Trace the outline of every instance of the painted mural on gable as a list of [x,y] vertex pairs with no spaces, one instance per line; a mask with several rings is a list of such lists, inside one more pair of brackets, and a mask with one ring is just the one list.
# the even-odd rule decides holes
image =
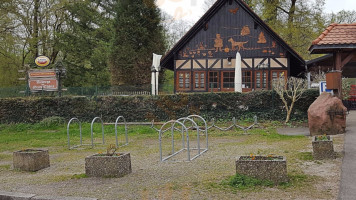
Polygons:
[[179,52],[179,59],[196,58],[213,58],[234,56],[237,51],[240,52],[242,57],[262,57],[266,56],[273,57],[286,57],[286,50],[277,43],[268,33],[268,32],[258,25],[256,26],[254,21],[251,16],[235,2],[232,5],[226,4],[212,17],[208,23],[209,27],[207,30],[201,29],[192,40],[187,43]]

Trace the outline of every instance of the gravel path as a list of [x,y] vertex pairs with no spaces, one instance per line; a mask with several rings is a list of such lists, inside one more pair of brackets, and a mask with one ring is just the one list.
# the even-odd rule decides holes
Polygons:
[[[229,199],[336,199],[338,192],[340,176],[341,156],[333,160],[317,161],[302,161],[294,156],[300,152],[311,152],[311,138],[306,137],[301,139],[291,140],[272,142],[266,141],[260,136],[239,135],[235,136],[215,136],[209,138],[209,151],[191,162],[186,162],[186,152],[182,152],[174,159],[177,161],[159,162],[158,143],[157,138],[130,138],[130,144],[120,149],[121,152],[130,152],[132,161],[132,173],[122,178],[73,178],[73,174],[84,174],[84,158],[106,147],[97,147],[93,150],[89,149],[65,150],[58,148],[49,148],[52,167],[33,173],[17,171],[7,167],[12,164],[11,152],[0,152],[9,157],[0,161],[0,190],[39,194],[40,195],[73,196],[93,197],[103,199]],[[257,190],[237,191],[221,186],[220,182],[235,173],[235,160],[238,155],[247,155],[258,152],[263,153],[271,152],[286,156],[290,161],[288,165],[288,172],[292,174],[304,173],[310,177],[306,182],[299,185],[286,187],[261,188]],[[343,135],[334,136],[334,147],[336,152],[341,152],[343,148]],[[169,139],[165,138],[165,156],[169,150]],[[327,191],[320,193],[315,191]]]

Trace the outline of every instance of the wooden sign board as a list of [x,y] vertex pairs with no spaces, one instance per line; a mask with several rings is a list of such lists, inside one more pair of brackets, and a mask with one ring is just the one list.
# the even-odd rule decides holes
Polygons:
[[342,82],[341,76],[341,72],[335,71],[331,72],[326,73],[326,79],[327,89],[340,89],[341,85],[341,80]]
[[57,91],[58,89],[58,81],[55,79],[38,79],[32,80],[30,78],[29,83],[29,87],[31,91]]
[[55,70],[30,70],[28,73],[28,75],[30,79],[37,78],[41,78],[56,77],[56,75]]

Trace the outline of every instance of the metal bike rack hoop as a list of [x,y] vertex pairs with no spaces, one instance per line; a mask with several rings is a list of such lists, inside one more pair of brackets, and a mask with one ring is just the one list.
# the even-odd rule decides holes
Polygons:
[[79,146],[83,145],[82,144],[82,128],[80,120],[77,118],[73,118],[71,119],[70,119],[67,125],[67,131],[68,145],[68,149],[73,149],[71,148],[79,147],[77,146],[70,147],[70,139],[69,130],[71,122],[76,120],[77,122],[78,120],[80,132],[80,144]]
[[118,142],[117,129],[118,121],[121,119],[123,119],[125,127],[125,135],[126,143],[122,146],[128,145],[128,137],[127,128],[127,124],[125,118],[123,116],[119,116],[119,118],[118,116],[115,122],[115,131],[116,143],[116,147],[119,147]]
[[94,148],[93,133],[93,125],[96,119],[99,119],[101,123],[102,127],[102,138],[103,144],[105,144],[104,133],[104,125],[102,119],[100,117],[96,117],[92,120],[91,125],[91,136],[92,148]]
[[[181,131],[182,137],[183,138],[182,141],[183,141],[182,146],[184,143],[184,130],[187,134],[188,130],[184,125],[184,124],[176,120],[170,120],[162,125],[159,131],[159,143],[160,157],[160,161],[164,161],[176,155],[182,151],[184,150],[184,146],[181,147],[183,148],[176,152],[174,152],[174,139],[173,141],[174,131],[175,130],[174,128],[175,124],[180,124],[183,128],[182,133]],[[162,134],[169,130],[171,130],[172,138],[172,154],[164,158],[163,159],[162,146]],[[164,130],[164,127],[168,124],[172,124],[170,128]],[[190,160],[189,155],[188,153],[188,161]],[[189,143],[188,144],[189,146]]]

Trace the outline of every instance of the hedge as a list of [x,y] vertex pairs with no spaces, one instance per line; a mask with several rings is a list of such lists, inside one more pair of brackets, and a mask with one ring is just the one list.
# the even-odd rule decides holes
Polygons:
[[[248,93],[206,93],[165,95],[156,97],[146,96],[107,96],[90,98],[84,97],[50,97],[12,98],[0,99],[0,123],[36,123],[47,117],[56,116],[63,117],[67,120],[73,117],[77,117],[82,121],[90,122],[96,116],[102,117],[103,121],[108,122],[114,122],[117,117],[121,115],[125,117],[127,121],[149,121],[154,119],[156,121],[165,121],[178,118],[192,114],[198,114],[209,120],[213,118],[221,120],[229,120],[233,117],[240,119],[252,118],[256,114],[260,120],[284,120],[286,115],[284,107],[277,94],[272,91],[256,91]],[[302,120],[307,119],[307,110],[310,104],[316,99],[319,94],[317,90],[307,90],[301,99],[297,102],[292,116],[292,120]]]

